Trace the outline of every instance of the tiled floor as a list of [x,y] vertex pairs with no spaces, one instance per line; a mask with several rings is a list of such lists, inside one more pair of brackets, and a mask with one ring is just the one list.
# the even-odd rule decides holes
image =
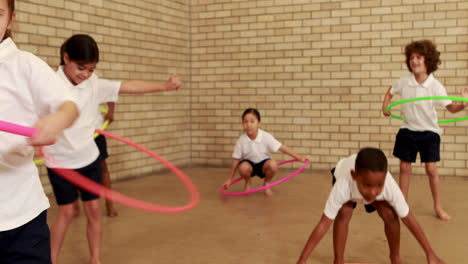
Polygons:
[[[261,192],[239,197],[225,197],[219,194],[220,187],[229,172],[229,168],[213,168],[198,167],[182,169],[194,180],[201,193],[201,203],[189,212],[173,215],[152,214],[117,205],[120,216],[113,218],[104,217],[104,235],[102,261],[106,264],[114,263],[213,264],[276,264],[295,263],[310,233],[320,218],[331,187],[329,174],[322,172],[305,171],[274,188],[275,195],[268,198]],[[441,180],[442,196],[446,209],[454,218],[448,222],[442,222],[435,218],[432,209],[432,200],[427,179],[423,177],[413,177],[410,188],[410,209],[423,228],[437,254],[448,263],[466,263],[466,252],[468,248],[468,181],[452,179]],[[389,263],[387,245],[382,222],[376,213],[366,214],[362,206],[358,206],[351,222],[346,251],[346,261],[360,263]],[[188,199],[185,188],[172,173],[161,173],[153,176],[119,182],[113,185],[114,189],[137,198],[166,205],[183,205]],[[86,219],[82,213],[70,227],[59,260],[59,264],[71,264],[88,263],[88,249],[85,230]],[[401,256],[403,263],[426,263],[424,251],[402,223]],[[309,263],[331,264],[333,260],[332,233],[330,229],[310,257]],[[52,207],[49,211],[49,220],[54,219],[57,209],[51,196]],[[287,176],[293,170],[281,170],[277,177]],[[241,190],[243,183],[233,185],[230,191]],[[253,185],[260,185],[261,181],[256,177]]]

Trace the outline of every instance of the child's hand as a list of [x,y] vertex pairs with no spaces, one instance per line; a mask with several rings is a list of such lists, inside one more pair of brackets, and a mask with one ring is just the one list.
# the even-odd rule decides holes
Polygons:
[[182,83],[179,77],[175,74],[173,74],[167,82],[166,85],[166,90],[169,91],[174,90],[178,90]]
[[56,120],[51,114],[40,119],[34,126],[38,131],[38,133],[29,139],[30,144],[34,146],[38,146],[49,145],[54,144],[57,137],[61,132],[60,126],[55,125]]
[[306,163],[304,162],[308,159],[305,157],[300,156],[298,160],[304,163]]
[[222,185],[228,187],[231,183],[231,179],[230,179],[226,180],[226,182]]
[[428,255],[427,258],[428,264],[445,264],[445,262],[438,258],[435,254],[430,254],[432,255]]
[[390,116],[391,114],[391,110],[388,111],[385,109],[389,106],[384,106],[382,109],[382,111],[385,117],[386,116]]
[[461,89],[461,93],[462,97],[468,98],[468,87],[464,87],[466,88]]

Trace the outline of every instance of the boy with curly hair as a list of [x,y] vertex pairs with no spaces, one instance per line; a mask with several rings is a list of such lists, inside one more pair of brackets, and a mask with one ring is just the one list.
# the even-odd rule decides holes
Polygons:
[[[406,199],[408,199],[409,181],[411,166],[416,160],[417,153],[420,153],[421,162],[425,164],[425,169],[429,178],[430,186],[434,202],[434,209],[437,216],[442,220],[446,221],[452,218],[442,209],[440,194],[440,185],[436,162],[440,161],[440,137],[442,131],[438,124],[437,114],[435,106],[440,105],[444,107],[451,113],[459,112],[465,108],[465,103],[456,104],[449,100],[425,100],[403,104],[401,110],[404,119],[396,138],[393,155],[400,159],[400,176],[399,185]],[[386,92],[382,107],[383,114],[389,117],[391,113],[386,111],[392,97],[396,94],[400,94],[402,100],[419,97],[434,96],[447,96],[446,88],[432,75],[440,64],[440,53],[433,42],[429,40],[412,41],[405,48],[406,64],[411,74],[396,81]],[[468,92],[466,88],[461,91],[463,97],[468,97]]]

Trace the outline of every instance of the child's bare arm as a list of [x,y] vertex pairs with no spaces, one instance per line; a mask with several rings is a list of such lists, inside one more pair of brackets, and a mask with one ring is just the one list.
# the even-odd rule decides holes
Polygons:
[[32,137],[30,140],[31,145],[35,146],[48,145],[53,143],[62,130],[72,125],[72,124],[78,116],[79,114],[78,110],[74,102],[68,101],[63,103],[59,109],[55,113],[42,117],[34,126],[39,132],[39,134]]
[[306,158],[301,156],[301,155],[296,154],[296,153],[286,146],[284,145],[282,145],[279,150],[284,153],[290,156],[295,158],[302,162],[305,162]]
[[119,93],[124,94],[140,94],[158,92],[162,91],[166,91],[177,90],[182,84],[180,78],[174,73],[167,82],[163,83],[158,83],[150,82],[146,81],[136,80],[123,81],[120,88]]
[[404,218],[402,218],[403,223],[404,223],[414,236],[423,248],[426,254],[427,259],[428,263],[433,264],[431,263],[441,264],[445,263],[437,257],[430,246],[430,245],[422,229],[410,211],[409,214]]
[[385,116],[390,116],[391,112],[386,110],[392,98],[390,91],[392,87],[393,86],[390,86],[387,91],[385,95],[382,107],[382,111]]
[[[446,108],[449,112],[454,113],[464,110],[468,104],[468,102],[463,102],[461,103],[452,103],[446,106]],[[468,87],[466,87],[462,89],[461,92],[462,97],[467,98],[468,98]]]
[[115,103],[113,102],[109,102],[107,103],[108,109],[108,110],[104,118],[104,119],[109,121],[109,124],[113,122],[114,118],[115,107]]
[[240,161],[239,159],[234,159],[232,163],[231,168],[230,174],[228,178],[224,184],[224,185],[229,186],[229,184],[230,184],[235,173],[238,165]]
[[311,234],[305,246],[297,263],[298,264],[305,264],[309,256],[313,250],[326,233],[330,227],[333,221],[333,220],[328,218],[325,214],[323,214],[319,222]]

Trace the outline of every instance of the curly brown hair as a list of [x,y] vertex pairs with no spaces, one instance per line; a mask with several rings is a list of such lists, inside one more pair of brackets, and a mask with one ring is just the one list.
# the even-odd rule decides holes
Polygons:
[[427,73],[430,74],[436,71],[441,63],[440,57],[440,53],[437,49],[436,45],[430,40],[420,40],[418,41],[414,41],[409,44],[405,47],[406,63],[408,68],[411,73],[412,71],[410,64],[410,58],[413,53],[417,53],[424,56],[425,61],[425,65],[427,69]]

